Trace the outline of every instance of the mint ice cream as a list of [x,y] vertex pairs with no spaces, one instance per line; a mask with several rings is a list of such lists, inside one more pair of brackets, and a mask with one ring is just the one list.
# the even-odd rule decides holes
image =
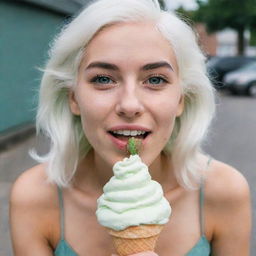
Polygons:
[[169,202],[164,197],[162,188],[160,184],[152,179],[148,171],[148,167],[142,162],[140,157],[136,154],[130,156],[130,157],[116,163],[113,168],[114,175],[104,187],[103,189],[104,193],[97,199],[98,207],[96,214],[99,223],[103,226],[119,231],[131,226],[136,226],[144,224],[164,224],[168,222],[171,212],[171,208]]

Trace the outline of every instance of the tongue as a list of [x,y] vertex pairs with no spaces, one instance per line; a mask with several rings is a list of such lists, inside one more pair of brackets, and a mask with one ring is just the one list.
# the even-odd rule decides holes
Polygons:
[[127,141],[132,137],[133,137],[137,139],[144,139],[143,135],[131,136],[117,135],[115,135],[115,137],[123,141]]

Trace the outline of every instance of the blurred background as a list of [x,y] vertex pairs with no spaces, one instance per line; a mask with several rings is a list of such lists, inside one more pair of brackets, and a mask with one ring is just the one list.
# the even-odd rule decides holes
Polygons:
[[[256,204],[256,131],[256,0],[245,0],[241,1],[227,0],[159,0],[163,8],[173,10],[191,25],[197,33],[199,43],[207,58],[206,65],[213,85],[216,89],[217,114],[207,140],[204,145],[204,150],[215,158],[230,164],[242,172],[248,180],[252,194],[253,212],[255,212]],[[41,74],[38,68],[43,67],[46,60],[49,46],[55,35],[89,0],[0,0],[0,7],[0,163],[0,256],[12,256],[8,224],[8,199],[11,185],[20,173],[36,164],[28,155],[28,150],[34,147],[40,152],[47,152],[48,146],[48,140],[40,136],[36,139],[34,122],[37,104],[37,95]],[[255,228],[256,218],[254,214],[254,226],[253,230],[251,255],[256,255],[256,233]]]

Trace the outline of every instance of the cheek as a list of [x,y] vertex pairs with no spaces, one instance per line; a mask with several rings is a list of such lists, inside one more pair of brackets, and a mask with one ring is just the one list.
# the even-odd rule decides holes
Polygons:
[[175,98],[176,99],[172,99],[171,97],[168,98],[163,100],[157,104],[155,105],[155,109],[157,109],[159,116],[162,120],[166,122],[166,124],[171,122],[177,115],[180,111],[180,107],[179,100]]
[[93,104],[85,104],[83,107],[82,111],[81,109],[81,118],[85,133],[89,132],[91,130],[95,130],[97,125],[100,123],[101,123],[102,120],[101,120],[104,113],[103,112],[104,108],[102,108]]
[[160,129],[162,129],[163,136],[163,140],[167,140],[170,138],[175,122],[176,117],[177,115],[178,107],[178,103],[177,101],[173,102],[169,102],[172,100],[170,98],[168,101],[162,102],[163,103],[158,106],[158,115],[159,121],[158,121],[160,125]]
[[79,105],[81,114],[81,118],[85,134],[92,132],[94,132],[97,127],[102,125],[103,124],[105,119],[110,111],[112,107],[111,102],[111,100],[105,96],[106,97],[103,97],[92,95],[88,93],[85,97],[80,97],[79,100]]
[[162,127],[163,131],[163,141],[168,141],[171,136],[175,122],[176,117],[175,115],[171,115],[167,116],[167,114],[164,119],[163,117],[163,123]]

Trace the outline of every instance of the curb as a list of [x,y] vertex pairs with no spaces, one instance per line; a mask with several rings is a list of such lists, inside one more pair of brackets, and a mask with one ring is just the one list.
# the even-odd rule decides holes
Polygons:
[[14,127],[2,133],[0,133],[0,152],[5,150],[9,148],[10,146],[20,142],[35,134],[36,133],[35,124],[33,123],[28,123],[18,126]]

